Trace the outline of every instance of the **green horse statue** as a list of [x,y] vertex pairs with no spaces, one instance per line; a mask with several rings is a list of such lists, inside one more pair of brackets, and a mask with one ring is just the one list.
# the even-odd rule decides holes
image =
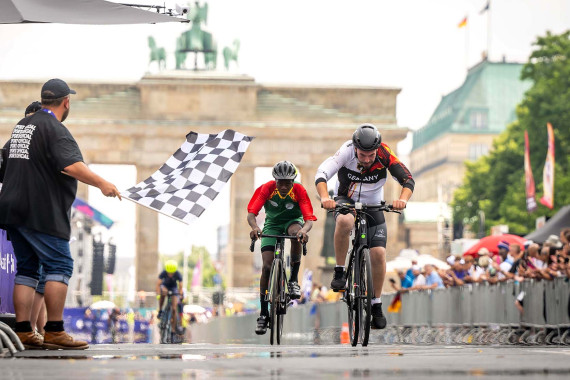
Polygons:
[[224,63],[226,70],[229,70],[230,61],[234,60],[237,65],[238,61],[238,56],[240,45],[240,41],[237,39],[233,41],[233,48],[229,47],[225,47],[223,50]]
[[187,53],[192,52],[195,54],[195,69],[197,69],[197,59],[198,53],[203,53],[206,69],[212,70],[216,68],[217,62],[217,44],[211,33],[202,29],[201,24],[207,22],[208,6],[207,2],[201,7],[197,1],[187,14],[187,17],[192,23],[190,30],[184,32],[177,38],[175,55],[176,61],[176,68],[181,69],[185,68],[185,62]]
[[159,70],[162,70],[166,68],[166,54],[165,49],[161,47],[159,49],[156,45],[156,42],[152,36],[148,36],[148,45],[151,51],[150,56],[149,67],[153,60],[157,62]]

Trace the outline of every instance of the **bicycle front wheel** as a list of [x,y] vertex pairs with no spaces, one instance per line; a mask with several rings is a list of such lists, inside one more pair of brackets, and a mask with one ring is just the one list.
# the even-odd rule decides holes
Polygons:
[[171,320],[171,316],[170,305],[168,305],[168,309],[164,310],[161,318],[161,330],[160,339],[162,344],[166,344],[171,343],[172,337]]
[[357,283],[356,279],[357,271],[355,263],[353,262],[348,271],[347,276],[347,289],[345,293],[346,300],[348,311],[348,320],[350,341],[352,346],[356,346],[358,342],[359,332],[359,326],[360,320],[358,311],[360,310],[358,298],[356,295],[357,287]]
[[369,339],[371,324],[371,304],[374,292],[369,248],[362,249],[360,260],[360,294],[362,313],[362,317],[360,325],[360,337],[362,346],[367,346]]
[[271,290],[270,305],[271,310],[270,313],[270,344],[273,345],[275,341],[278,345],[279,343],[280,337],[278,337],[278,317],[280,286],[280,279],[282,270],[280,265],[282,264],[280,260],[274,260],[272,266],[270,281]]

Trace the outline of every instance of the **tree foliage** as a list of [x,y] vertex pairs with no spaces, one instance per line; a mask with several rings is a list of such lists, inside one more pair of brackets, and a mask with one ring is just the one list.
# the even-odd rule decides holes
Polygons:
[[[511,233],[524,235],[534,230],[535,218],[542,215],[552,216],[563,206],[570,203],[570,178],[567,174],[570,167],[570,30],[557,36],[547,32],[546,36],[538,37],[534,44],[535,48],[528,61],[522,68],[521,80],[530,80],[534,83],[516,109],[517,120],[511,124],[494,141],[491,153],[474,162],[466,163],[466,173],[462,185],[456,190],[452,204],[454,220],[474,226],[479,222],[478,216],[481,209],[485,214],[487,227],[498,224],[507,224]],[[555,137],[555,172],[554,209],[550,210],[538,202],[542,195],[543,185],[542,173],[547,152],[548,139],[546,125],[549,121],[553,125]],[[531,163],[535,182],[538,208],[534,213],[529,214],[526,209],[524,169],[524,131],[528,131]]]

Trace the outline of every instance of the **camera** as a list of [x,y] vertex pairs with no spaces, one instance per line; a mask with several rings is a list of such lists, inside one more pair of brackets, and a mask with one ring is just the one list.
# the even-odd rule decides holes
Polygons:
[[189,11],[190,7],[187,5],[181,5],[177,4],[175,10],[176,8],[176,12],[180,15],[186,15]]

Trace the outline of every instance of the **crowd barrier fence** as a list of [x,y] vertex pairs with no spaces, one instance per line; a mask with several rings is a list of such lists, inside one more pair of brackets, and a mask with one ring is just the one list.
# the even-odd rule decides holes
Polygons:
[[[527,345],[542,344],[570,344],[570,282],[565,278],[558,278],[552,281],[526,280],[520,283],[512,281],[495,284],[482,283],[442,289],[401,293],[401,310],[397,313],[387,313],[387,307],[394,300],[395,294],[382,295],[383,307],[389,326],[383,330],[372,330],[371,343],[422,344],[523,344]],[[344,302],[331,303],[310,303],[289,308],[285,317],[284,332],[284,342],[289,344],[314,343],[339,343],[341,326],[347,321],[347,311]],[[191,325],[192,342],[227,343],[245,343],[268,344],[268,336],[256,336],[254,332],[257,315],[250,314],[237,316],[214,318],[207,323]],[[524,311],[520,313],[515,304],[518,297]]]

